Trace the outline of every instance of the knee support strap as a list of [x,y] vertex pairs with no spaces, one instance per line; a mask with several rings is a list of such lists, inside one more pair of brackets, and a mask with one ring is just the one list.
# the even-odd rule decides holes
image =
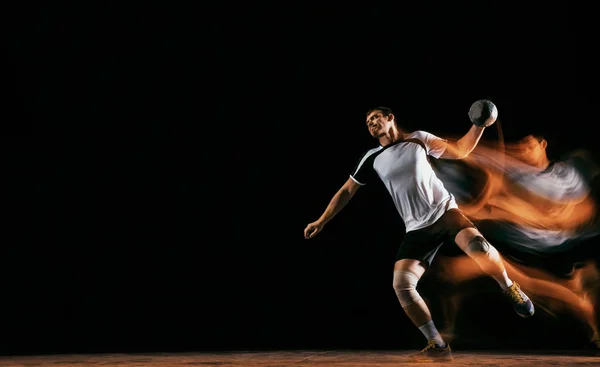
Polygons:
[[420,277],[416,274],[412,272],[404,270],[395,270],[393,278],[393,287],[400,303],[402,307],[408,306],[421,299],[421,297],[417,291],[416,287]]
[[479,235],[477,235],[470,240],[468,245],[467,248],[468,252],[475,253],[475,252],[482,253],[488,253],[491,247],[487,240],[483,237]]

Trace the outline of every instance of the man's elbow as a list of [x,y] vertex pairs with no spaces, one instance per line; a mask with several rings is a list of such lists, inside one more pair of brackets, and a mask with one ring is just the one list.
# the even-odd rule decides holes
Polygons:
[[456,151],[456,152],[457,159],[463,159],[469,156],[472,151],[473,151],[474,147],[458,145]]
[[448,159],[453,159],[458,160],[466,158],[469,154],[471,152],[461,150],[459,149],[453,149],[455,150],[450,150],[445,152],[444,157]]
[[471,151],[472,150],[467,150],[465,151],[461,151],[458,155],[458,159],[462,159],[466,158],[470,155]]

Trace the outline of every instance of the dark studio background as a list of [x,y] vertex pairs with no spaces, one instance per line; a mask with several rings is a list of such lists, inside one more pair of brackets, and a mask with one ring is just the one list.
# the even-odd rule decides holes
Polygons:
[[[594,49],[586,9],[566,8],[564,3],[478,2],[422,2],[410,5],[243,4],[199,7],[200,2],[104,2],[24,3],[6,10],[8,65],[5,74],[7,96],[4,140],[5,204],[0,344],[3,354],[65,352],[218,350],[293,348],[422,348],[424,339],[403,313],[392,289],[391,268],[404,229],[385,192],[379,187],[364,191],[312,241],[302,239],[305,225],[318,217],[363,152],[375,144],[364,126],[364,111],[379,104],[391,106],[407,129],[422,129],[441,134],[463,134],[469,127],[467,109],[476,99],[491,98],[498,106],[503,137],[512,140],[531,132],[547,134],[557,154],[573,148],[598,149],[593,132],[596,121]],[[585,330],[567,315],[555,318],[541,310],[531,320],[521,320],[492,292],[484,292],[479,304],[467,305],[459,320],[469,348],[578,348],[586,342]],[[487,129],[486,138],[498,138],[498,129]]]

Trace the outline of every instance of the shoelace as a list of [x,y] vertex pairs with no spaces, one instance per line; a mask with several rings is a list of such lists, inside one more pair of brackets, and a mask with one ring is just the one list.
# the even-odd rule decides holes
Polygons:
[[429,342],[427,346],[423,349],[422,348],[421,353],[423,353],[430,349],[435,349],[436,347],[436,346],[435,342]]
[[510,297],[518,303],[524,303],[525,301],[521,294],[519,285],[515,283],[515,284],[512,290],[510,290],[507,292]]

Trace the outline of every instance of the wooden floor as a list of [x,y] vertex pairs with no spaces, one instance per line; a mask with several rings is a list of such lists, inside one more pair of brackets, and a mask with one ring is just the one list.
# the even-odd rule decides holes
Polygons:
[[[111,367],[182,367],[199,366],[238,367],[290,367],[294,366],[307,367],[364,367],[397,366],[416,366],[425,364],[411,361],[408,356],[415,351],[346,351],[334,350],[314,351],[305,350],[301,351],[253,351],[181,353],[145,353],[88,354],[43,355],[27,356],[0,356],[0,366],[7,367],[39,366],[44,367],[90,367],[94,366]],[[430,366],[444,365],[461,366],[531,367],[562,366],[574,367],[581,366],[600,366],[600,356],[588,351],[555,351],[549,352],[527,351],[510,352],[490,351],[454,351],[454,362],[446,363],[426,363]]]

